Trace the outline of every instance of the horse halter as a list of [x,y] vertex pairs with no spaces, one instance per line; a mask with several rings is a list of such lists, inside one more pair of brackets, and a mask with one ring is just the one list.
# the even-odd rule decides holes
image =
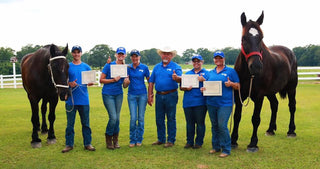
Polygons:
[[250,56],[251,58],[252,55],[256,55],[260,56],[260,60],[263,60],[262,53],[262,52],[255,51],[251,52],[248,54],[247,55],[245,51],[244,50],[243,45],[241,45],[241,51],[244,56],[245,56],[247,62]]
[[56,84],[54,78],[53,79],[53,74],[51,66],[51,62],[57,59],[66,59],[66,57],[64,56],[57,56],[53,58],[50,58],[49,61],[48,68],[50,71],[50,73],[52,81],[56,89],[58,87],[65,88],[69,88],[69,87],[68,85]]

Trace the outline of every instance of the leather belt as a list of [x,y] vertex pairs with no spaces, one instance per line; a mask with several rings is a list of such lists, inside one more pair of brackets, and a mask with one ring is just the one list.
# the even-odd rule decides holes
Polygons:
[[157,94],[164,95],[175,92],[176,91],[178,90],[176,89],[172,89],[174,90],[164,91],[160,91],[162,92],[157,91]]

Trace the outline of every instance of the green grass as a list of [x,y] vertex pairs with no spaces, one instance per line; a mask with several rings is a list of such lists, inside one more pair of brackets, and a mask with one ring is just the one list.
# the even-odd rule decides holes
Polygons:
[[104,134],[108,118],[107,113],[102,102],[100,87],[89,87],[91,109],[90,114],[90,120],[92,131],[92,144],[97,148],[96,152],[84,151],[83,147],[80,120],[78,114],[76,118],[75,133],[75,148],[70,152],[64,154],[60,152],[64,147],[65,139],[66,115],[63,102],[59,101],[56,112],[55,132],[57,139],[57,143],[53,145],[46,145],[46,135],[40,135],[42,142],[42,148],[32,149],[30,144],[32,127],[31,120],[31,111],[27,96],[23,89],[0,89],[0,168],[318,168],[320,164],[320,127],[319,102],[320,86],[316,84],[299,84],[297,89],[296,138],[285,138],[289,123],[288,100],[279,100],[279,110],[277,122],[278,129],[274,137],[268,137],[264,135],[268,127],[270,116],[269,103],[266,98],[261,114],[261,123],[258,132],[259,141],[258,145],[260,149],[258,153],[247,153],[246,148],[250,140],[252,129],[251,118],[253,105],[251,100],[249,107],[243,109],[242,119],[239,131],[238,149],[232,150],[231,155],[223,160],[216,155],[208,155],[211,145],[211,126],[208,115],[206,119],[207,128],[203,148],[198,150],[189,149],[185,151],[183,147],[186,141],[185,130],[185,120],[182,105],[182,92],[179,92],[179,102],[177,108],[177,140],[174,147],[166,149],[161,146],[151,146],[152,142],[157,140],[154,107],[148,106],[145,115],[145,133],[142,147],[129,148],[129,112],[126,97],[127,90],[125,90],[120,122],[120,149],[112,151],[105,148]]

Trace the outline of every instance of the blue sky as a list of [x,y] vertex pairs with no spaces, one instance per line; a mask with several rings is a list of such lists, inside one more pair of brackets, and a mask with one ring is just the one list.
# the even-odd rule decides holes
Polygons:
[[281,44],[290,48],[312,44],[320,45],[320,24],[319,20],[320,14],[319,6],[316,0],[280,0],[268,0],[263,1],[255,0],[227,0],[223,1],[201,0],[133,0],[109,1],[89,0],[54,0],[0,0],[0,17],[2,23],[0,29],[0,47],[10,47],[18,51],[23,46],[30,44],[44,45],[54,43],[60,46],[80,44],[85,52],[89,50],[98,44],[108,44],[114,49],[120,46],[126,47],[129,51],[134,48],[140,50],[170,46],[178,50],[179,55],[188,48],[196,49],[202,47],[212,50],[228,47],[240,48],[241,38],[241,27],[240,16],[242,12],[246,13],[248,19],[256,20],[264,9],[265,18],[262,27],[265,36],[264,41],[266,45]]

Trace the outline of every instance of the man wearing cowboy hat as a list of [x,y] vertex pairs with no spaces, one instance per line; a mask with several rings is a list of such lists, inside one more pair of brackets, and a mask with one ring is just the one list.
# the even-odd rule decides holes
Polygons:
[[[162,61],[155,66],[152,72],[152,74],[149,80],[148,97],[148,103],[151,107],[153,103],[153,87],[155,83],[156,95],[156,101],[155,105],[156,117],[157,132],[158,140],[151,145],[161,145],[165,143],[164,148],[171,147],[174,145],[176,134],[176,107],[178,100],[178,94],[177,90],[178,86],[178,82],[181,80],[182,70],[180,66],[176,63],[170,60],[175,56],[177,52],[169,47],[165,47],[162,49],[158,49],[157,52],[161,57]],[[166,135],[165,116],[167,116],[168,139],[166,144]]]

